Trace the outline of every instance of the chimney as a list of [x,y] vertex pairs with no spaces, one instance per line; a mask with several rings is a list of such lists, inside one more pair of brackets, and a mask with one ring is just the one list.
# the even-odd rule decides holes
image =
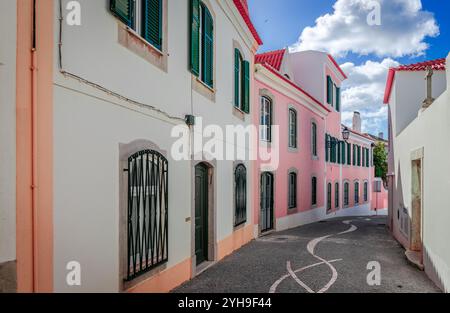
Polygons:
[[435,99],[432,96],[432,77],[434,73],[434,72],[431,66],[428,66],[426,72],[426,74],[425,78],[427,83],[426,84],[426,88],[427,96],[422,105],[422,109],[426,109],[427,108],[433,103]]
[[353,117],[353,125],[352,129],[357,132],[360,133],[361,133],[361,118],[360,113],[355,111]]
[[378,136],[380,139],[384,139],[384,133],[382,132],[380,132]]

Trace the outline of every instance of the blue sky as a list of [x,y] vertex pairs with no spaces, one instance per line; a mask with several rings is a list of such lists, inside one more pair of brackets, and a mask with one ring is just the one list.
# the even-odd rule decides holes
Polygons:
[[362,130],[373,133],[387,132],[387,111],[381,100],[388,67],[419,62],[426,60],[446,57],[450,50],[450,1],[444,0],[379,0],[381,11],[381,26],[367,26],[366,17],[372,9],[372,0],[323,0],[318,1],[304,0],[248,0],[252,20],[265,43],[259,52],[289,47],[296,50],[316,49],[332,53],[348,74],[349,79],[344,86],[343,98],[344,108],[343,119],[345,123],[349,124],[353,110],[361,111],[364,121]]

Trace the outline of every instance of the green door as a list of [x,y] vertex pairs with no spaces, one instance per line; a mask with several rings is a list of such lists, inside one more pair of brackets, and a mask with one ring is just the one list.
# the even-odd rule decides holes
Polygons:
[[206,166],[201,164],[196,167],[195,172],[195,248],[197,265],[207,260],[208,260],[208,170]]

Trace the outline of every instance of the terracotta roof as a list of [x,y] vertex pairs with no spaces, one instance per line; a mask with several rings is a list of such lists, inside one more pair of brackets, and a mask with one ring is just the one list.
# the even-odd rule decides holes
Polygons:
[[242,17],[247,25],[247,26],[255,39],[259,45],[262,45],[263,43],[259,35],[250,18],[247,0],[233,0],[234,3]]
[[278,71],[282,68],[281,67],[284,55],[285,55],[286,49],[282,49],[280,50],[272,51],[260,54],[257,54],[255,58],[255,63],[258,64],[268,64],[272,67]]
[[289,79],[283,75],[277,70],[267,63],[261,63],[262,67],[263,66],[275,75],[282,80],[286,82],[296,89],[304,94],[314,102],[324,109],[328,112],[332,112],[331,111],[328,107],[324,105],[310,94],[304,90],[299,86]]
[[431,66],[432,69],[436,71],[444,71],[446,68],[446,61],[445,57],[440,59],[432,60],[413,64],[407,65],[402,65],[398,67],[390,69],[388,75],[385,92],[384,99],[384,103],[388,105],[390,98],[395,77],[395,73],[398,71],[426,71],[428,66]]

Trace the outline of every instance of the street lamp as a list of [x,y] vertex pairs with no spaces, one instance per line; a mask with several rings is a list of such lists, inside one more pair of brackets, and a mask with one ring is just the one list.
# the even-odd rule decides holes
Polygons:
[[342,134],[344,141],[348,142],[346,141],[348,141],[350,136],[350,132],[348,128],[346,126],[343,130]]

